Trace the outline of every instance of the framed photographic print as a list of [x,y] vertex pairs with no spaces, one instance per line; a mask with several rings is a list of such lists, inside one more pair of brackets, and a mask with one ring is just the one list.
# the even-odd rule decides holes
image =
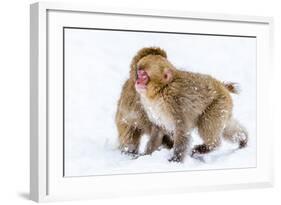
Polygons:
[[271,115],[265,110],[269,105],[269,96],[272,55],[272,18],[262,17],[196,13],[191,12],[98,8],[90,5],[51,3],[36,3],[31,5],[31,33],[30,37],[31,53],[31,146],[30,155],[31,167],[30,198],[35,201],[45,201],[122,196],[157,193],[164,193],[272,186],[273,180],[272,148],[273,140],[270,124]]

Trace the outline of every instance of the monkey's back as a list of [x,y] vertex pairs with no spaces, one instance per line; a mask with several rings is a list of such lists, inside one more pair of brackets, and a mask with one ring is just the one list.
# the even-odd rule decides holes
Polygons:
[[232,108],[232,100],[229,92],[222,83],[211,76],[203,74],[183,71],[178,70],[175,74],[174,80],[170,84],[165,94],[166,100],[173,101],[172,103],[166,103],[168,104],[172,104],[178,108],[170,108],[173,112],[177,112],[184,113],[192,121],[196,121],[196,118],[203,114],[214,101],[220,98],[224,98],[226,103]]

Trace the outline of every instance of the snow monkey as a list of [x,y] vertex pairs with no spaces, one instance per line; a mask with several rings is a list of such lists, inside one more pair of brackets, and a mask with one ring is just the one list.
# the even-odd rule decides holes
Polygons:
[[163,51],[158,54],[156,53],[145,55],[141,58],[139,58],[136,67],[137,71],[137,80],[135,80],[135,88],[140,97],[139,99],[134,93],[134,97],[140,101],[139,109],[143,109],[147,115],[149,120],[154,124],[162,128],[173,137],[173,154],[169,161],[183,162],[186,152],[190,150],[189,148],[192,128],[197,128],[199,134],[203,141],[203,144],[197,145],[192,149],[191,155],[208,153],[218,147],[221,142],[221,136],[227,139],[238,143],[241,148],[246,146],[248,138],[247,130],[237,121],[232,116],[232,111],[233,103],[229,92],[237,93],[237,89],[233,83],[225,84],[208,75],[183,71],[176,68],[173,65],[167,58]]
[[166,57],[166,53],[162,50],[158,48],[146,48],[139,51],[133,59],[131,63],[130,70],[130,77],[123,86],[120,98],[118,102],[117,108],[117,112],[115,117],[115,121],[117,126],[119,141],[121,151],[132,155],[138,154],[138,150],[140,141],[142,135],[146,134],[150,137],[146,147],[145,154],[150,154],[162,144],[168,148],[173,148],[173,142],[168,135],[165,134],[165,130],[150,121],[140,101],[140,97],[135,89],[135,85],[137,77],[137,71],[136,66],[138,61],[144,57],[150,55],[154,55]]

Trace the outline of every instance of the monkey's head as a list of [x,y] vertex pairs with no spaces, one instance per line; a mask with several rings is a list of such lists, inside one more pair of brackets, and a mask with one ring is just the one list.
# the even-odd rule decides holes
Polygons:
[[137,65],[140,60],[145,57],[149,55],[157,55],[161,56],[165,58],[167,58],[167,55],[165,51],[158,47],[147,47],[140,49],[137,53],[132,60],[131,65],[130,74],[130,78],[135,82],[137,78]]
[[166,54],[165,56],[158,54],[149,54],[139,59],[139,60],[136,64],[136,78],[135,85],[136,91],[140,93],[141,94],[145,93],[151,96],[172,81],[173,77],[174,66],[170,63],[166,57]]

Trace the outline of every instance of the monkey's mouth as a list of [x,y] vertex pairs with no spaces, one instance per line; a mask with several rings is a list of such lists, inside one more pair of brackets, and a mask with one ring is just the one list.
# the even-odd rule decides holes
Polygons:
[[147,73],[145,72],[147,71],[142,70],[138,70],[137,73],[137,79],[135,83],[135,87],[138,92],[141,92],[146,91],[147,87],[147,85],[149,82],[149,77]]
[[136,91],[140,93],[144,93],[147,89],[147,85],[139,84],[136,83],[135,85]]

